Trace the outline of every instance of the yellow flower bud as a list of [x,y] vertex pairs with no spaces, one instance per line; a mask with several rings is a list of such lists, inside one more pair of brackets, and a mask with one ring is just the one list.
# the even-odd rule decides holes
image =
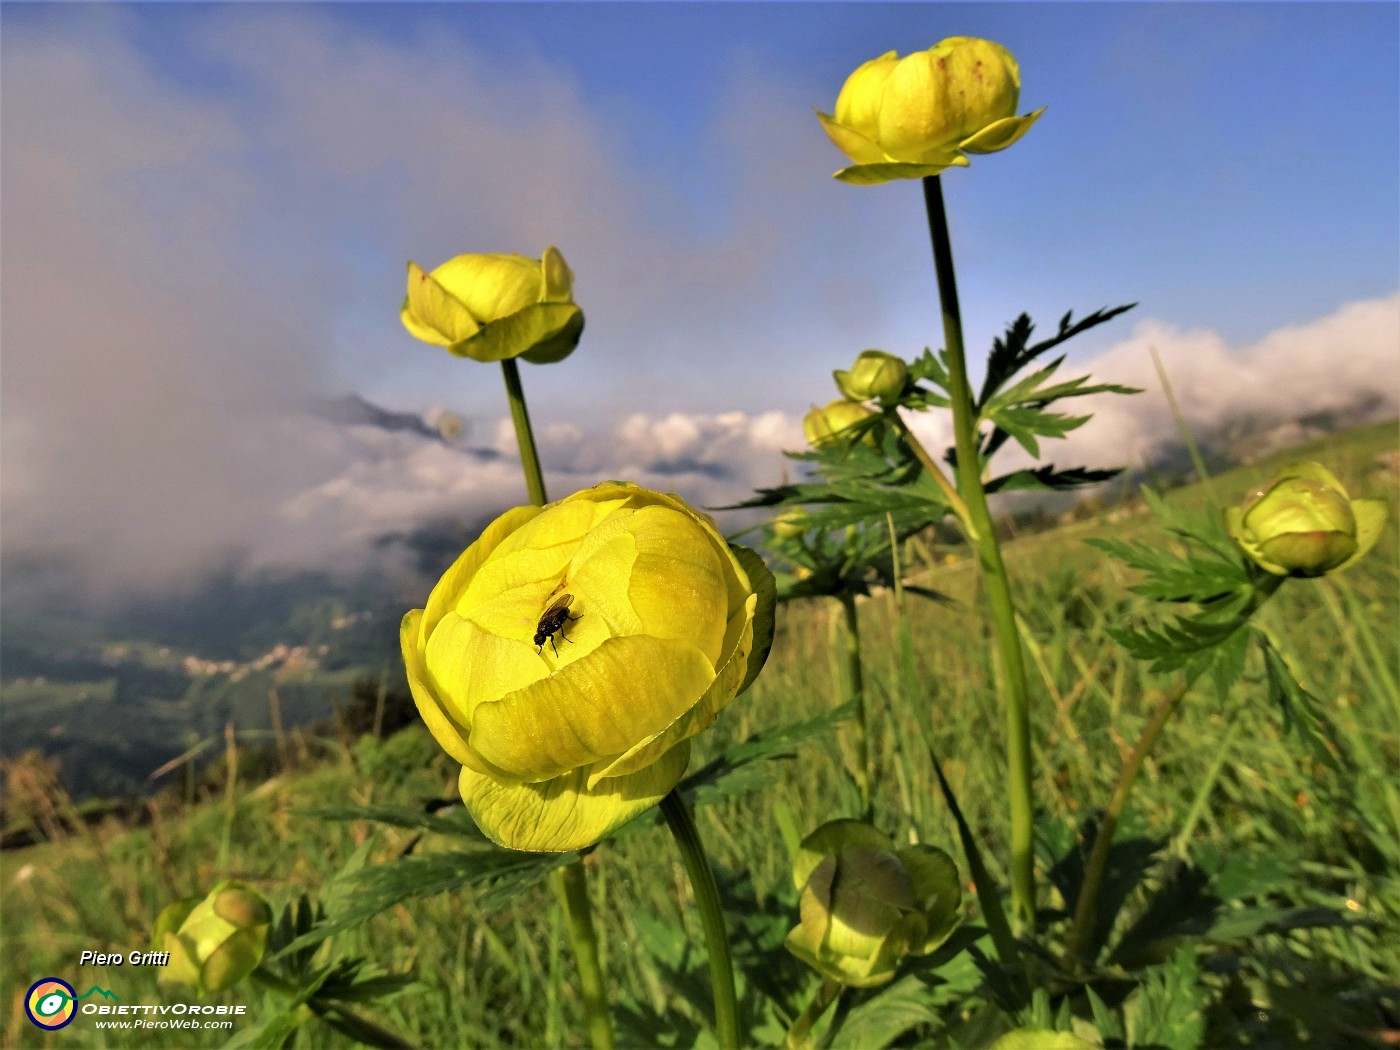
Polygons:
[[1277,576],[1314,577],[1349,566],[1367,552],[1379,538],[1386,515],[1386,504],[1380,500],[1350,500],[1344,487],[1328,470],[1313,462],[1286,465],[1270,483],[1251,492],[1242,507],[1226,510],[1226,527],[1233,538],[1258,565]]
[[909,372],[907,364],[900,357],[877,350],[872,349],[861,352],[849,371],[839,370],[833,373],[838,390],[850,401],[883,400],[894,400],[903,392],[908,382]]
[[772,522],[772,528],[774,535],[780,539],[789,539],[801,536],[810,528],[806,511],[801,508],[794,508],[777,515]]
[[410,261],[408,265],[408,292],[401,309],[401,320],[407,330],[418,339],[447,348],[452,354],[480,361],[496,361],[519,356],[533,363],[549,363],[565,359],[577,345],[584,326],[583,314],[572,298],[573,275],[557,248],[548,247],[540,261],[513,254],[463,254],[455,257],[429,273]]
[[789,934],[785,945],[795,955],[826,976],[849,986],[868,987],[889,981],[903,957],[931,953],[952,932],[960,918],[961,887],[956,865],[943,850],[923,845],[897,849],[886,834],[852,819],[825,823],[804,839],[794,860],[794,881],[800,892],[800,925]]
[[467,808],[488,838],[510,849],[559,852],[584,848],[658,802],[681,779],[688,761],[690,740],[756,678],[771,644],[774,600],[773,578],[754,551],[727,544],[712,520],[675,497],[623,482],[608,482],[545,506],[510,509],[487,528],[435,585],[424,608],[412,610],[402,619],[401,642],[411,690],[422,717],[440,745],[463,766],[459,786]]
[[[878,413],[863,404],[844,399],[837,399],[820,408],[812,408],[804,419],[803,426],[805,435],[812,446],[818,447],[841,439],[841,432]],[[861,438],[869,444],[877,444],[873,431],[867,431]]]
[[170,956],[159,977],[161,983],[188,985],[203,995],[231,987],[254,970],[262,960],[272,919],[271,909],[263,897],[250,887],[238,881],[224,881],[217,886],[201,901],[192,897],[167,906],[157,918],[152,940],[155,949],[169,952]]
[[836,173],[836,178],[856,184],[877,184],[900,178],[920,178],[969,163],[966,153],[988,153],[1005,149],[1019,139],[1043,112],[1043,108],[1025,116],[1015,116],[1020,87],[1019,67],[1010,52],[992,41],[967,37],[952,37],[900,59],[894,50],[861,65],[848,78],[837,98],[834,115],[817,114],[832,142],[850,158],[854,165]]

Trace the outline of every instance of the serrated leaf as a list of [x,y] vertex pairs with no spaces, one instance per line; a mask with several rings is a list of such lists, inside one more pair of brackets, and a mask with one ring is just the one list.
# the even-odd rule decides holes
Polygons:
[[331,821],[368,821],[408,829],[417,829],[482,842],[488,841],[463,807],[455,806],[432,812],[419,808],[382,805],[338,806],[318,807],[302,810],[302,814],[310,818]]
[[497,848],[432,854],[401,858],[364,869],[345,880],[344,905],[327,921],[299,937],[281,951],[283,956],[320,943],[330,936],[358,926],[402,901],[468,887],[477,888],[475,903],[487,913],[506,904],[557,867],[576,860],[577,854],[535,854]]
[[1052,463],[1038,467],[1020,470],[994,478],[985,484],[986,493],[1027,490],[1062,490],[1100,483],[1111,479],[1122,473],[1121,468],[1107,469],[1071,468],[1056,470]]
[[1168,963],[1148,971],[1138,988],[1125,1003],[1124,1010],[1129,1046],[1161,1047],[1165,1050],[1196,1050],[1201,1046],[1205,1031],[1205,1011],[1210,995],[1200,982],[1200,971],[1194,950],[1182,946]]
[[1270,699],[1280,707],[1285,731],[1296,734],[1314,757],[1335,772],[1342,772],[1349,764],[1319,700],[1306,690],[1294,677],[1281,655],[1265,635],[1259,634],[1263,655]]
[[1005,337],[994,341],[988,360],[986,376],[976,404],[979,411],[1024,367],[1069,339],[1132,309],[1136,304],[1128,304],[1117,307],[1099,309],[1077,322],[1073,322],[1072,312],[1067,312],[1061,319],[1055,335],[1034,345],[1028,345],[1035,326],[1027,314],[1020,314],[1008,327]]
[[938,1011],[931,1002],[926,985],[916,977],[909,976],[893,982],[866,998],[842,1017],[839,1029],[828,1036],[828,1050],[883,1050],[905,1033],[922,1024],[937,1024],[940,1019]]

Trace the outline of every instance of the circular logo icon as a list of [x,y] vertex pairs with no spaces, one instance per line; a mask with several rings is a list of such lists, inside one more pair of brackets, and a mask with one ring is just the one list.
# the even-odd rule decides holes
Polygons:
[[25,1010],[30,1021],[44,1030],[57,1030],[70,1024],[76,1015],[76,993],[73,987],[63,980],[51,977],[39,980],[30,987],[25,999]]

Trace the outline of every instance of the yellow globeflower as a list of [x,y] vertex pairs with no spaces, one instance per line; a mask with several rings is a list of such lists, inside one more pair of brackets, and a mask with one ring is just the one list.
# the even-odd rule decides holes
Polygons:
[[401,310],[401,321],[413,337],[448,349],[451,353],[481,361],[495,361],[519,356],[533,363],[552,363],[567,357],[577,345],[584,326],[584,315],[572,298],[573,274],[559,251],[551,245],[539,261],[515,254],[466,254],[457,256],[428,273],[410,260],[408,264],[408,291]]
[[622,482],[608,482],[543,507],[518,507],[503,514],[463,553],[433,589],[425,606],[403,617],[401,640],[410,686],[420,713],[439,744],[463,766],[459,786],[467,808],[488,838],[511,849],[560,852],[586,847],[661,800],[683,776],[691,739],[756,678],[771,643],[775,589],[771,575],[754,551],[727,544],[712,521],[676,497]]
[[968,165],[967,153],[988,153],[1006,149],[1020,138],[1045,109],[1023,116],[1015,116],[1020,87],[1019,65],[1007,49],[991,41],[967,37],[952,37],[900,59],[894,50],[861,65],[850,75],[838,96],[834,115],[817,114],[830,139],[853,161],[853,165],[836,173],[836,178],[855,184],[877,184],[900,178],[918,178],[935,175],[949,167]]
[[945,851],[925,844],[897,848],[888,835],[856,820],[834,820],[823,825],[803,839],[793,863],[794,882],[800,893],[800,922],[785,941],[788,950],[822,974],[850,987],[869,987],[888,982],[905,956],[932,953],[949,935],[960,920],[961,886],[956,864]]
[[153,948],[170,952],[170,959],[159,975],[159,982],[192,986],[200,995],[223,990],[235,984],[254,970],[263,958],[273,917],[267,901],[256,891],[242,882],[230,880],[219,883],[203,900],[191,898],[176,902],[166,907],[157,918],[152,940]]

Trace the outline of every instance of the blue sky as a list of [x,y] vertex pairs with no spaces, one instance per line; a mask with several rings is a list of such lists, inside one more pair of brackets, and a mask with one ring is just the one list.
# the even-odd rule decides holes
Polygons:
[[[1288,360],[1316,366],[1342,345],[1374,356],[1339,370],[1339,398],[1400,386],[1400,7],[1392,3],[1082,4],[4,4],[3,18],[4,402],[8,519],[54,537],[54,515],[107,499],[120,518],[134,485],[157,504],[178,486],[208,488],[208,513],[183,522],[183,533],[215,532],[233,496],[248,497],[248,523],[327,483],[317,456],[251,440],[237,421],[267,402],[349,390],[409,412],[440,404],[463,413],[487,442],[505,411],[495,372],[413,342],[396,320],[407,258],[430,267],[461,251],[565,252],[589,329],[567,363],[524,372],[535,416],[556,426],[555,461],[574,478],[636,465],[628,441],[701,457],[726,412],[790,436],[807,405],[830,398],[829,373],[869,345],[913,356],[940,336],[918,183],[852,188],[829,178],[844,162],[816,123],[856,64],[891,48],[905,53],[950,35],[988,36],[1020,59],[1023,113],[1046,105],[1047,113],[1019,144],[945,176],[965,317],[974,352],[1023,309],[1048,327],[1064,312],[1138,300],[1135,313],[1082,339],[1074,355],[1139,375],[1150,337],[1185,390],[1198,382],[1202,420],[1259,406],[1211,400],[1217,365],[1249,389],[1271,382],[1269,340],[1292,339]],[[1280,394],[1315,408],[1319,385],[1294,367]],[[53,418],[68,420],[69,441],[34,437]]]

